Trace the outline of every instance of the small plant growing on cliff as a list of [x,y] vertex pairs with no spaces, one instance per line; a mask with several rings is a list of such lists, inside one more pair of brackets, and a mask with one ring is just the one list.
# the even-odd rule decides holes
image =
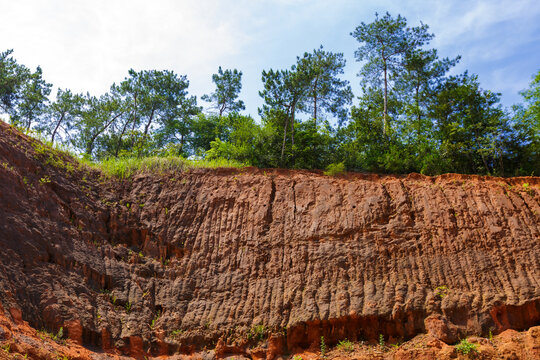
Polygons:
[[440,286],[436,288],[435,289],[435,295],[441,298],[442,299],[447,295],[448,291],[448,287],[445,285],[441,286]]
[[43,176],[45,177],[40,178],[40,180],[39,180],[41,185],[43,185],[51,183],[51,180],[49,176],[47,175]]
[[174,337],[175,337],[182,334],[184,331],[185,330],[177,329],[175,330],[173,330],[170,335]]
[[132,303],[128,301],[125,305],[125,309],[127,313],[131,313],[130,312],[132,308]]
[[333,163],[327,166],[326,170],[324,173],[325,175],[330,176],[336,176],[345,173],[345,166],[344,162],[339,162],[341,163]]
[[155,325],[161,314],[161,311],[158,310],[155,317],[153,318],[155,319],[152,319],[150,326],[151,329],[154,329]]
[[354,350],[354,346],[352,342],[347,339],[340,341],[339,342],[336,347],[339,351],[340,350],[347,352],[351,352]]
[[248,335],[248,339],[250,339],[263,340],[265,336],[267,330],[265,326],[266,325],[260,324],[252,327]]
[[460,343],[455,346],[457,352],[462,354],[465,355],[473,354],[477,353],[477,345],[469,342],[467,339],[463,339]]
[[379,334],[379,346],[380,346],[382,350],[383,349],[385,348],[385,340],[383,334]]
[[60,327],[57,333],[53,338],[53,340],[58,341],[62,339],[63,337],[63,327]]
[[326,358],[327,347],[325,343],[324,336],[321,336],[320,348],[321,356],[322,358]]
[[293,360],[303,360],[303,358],[299,355],[294,355],[293,358]]

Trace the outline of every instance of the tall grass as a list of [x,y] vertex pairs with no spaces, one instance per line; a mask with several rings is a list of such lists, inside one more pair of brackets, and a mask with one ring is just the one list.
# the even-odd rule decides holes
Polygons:
[[91,166],[99,169],[109,176],[123,179],[131,177],[136,174],[149,172],[154,173],[160,173],[174,171],[184,171],[196,168],[241,168],[247,165],[235,161],[224,159],[202,160],[190,160],[174,156],[168,156],[166,157],[149,157],[139,158],[135,157],[119,158],[112,158],[106,159],[96,162],[86,163]]
[[70,147],[65,145],[58,141],[53,144],[45,135],[40,132],[33,129],[24,129],[14,125],[10,125],[14,128],[30,137],[35,151],[39,154],[43,155],[47,157],[46,164],[54,165],[57,167],[64,168],[68,167],[73,170],[73,166],[68,165],[60,159],[59,155],[62,154],[71,158],[79,162],[79,165],[87,166],[94,169],[101,170],[105,175],[122,179],[128,178],[138,173],[150,172],[159,173],[174,171],[184,171],[196,168],[241,168],[248,165],[237,161],[220,158],[209,160],[191,160],[176,156],[155,156],[139,158],[137,157],[122,157],[116,158],[112,157],[98,161],[91,161],[77,153]]

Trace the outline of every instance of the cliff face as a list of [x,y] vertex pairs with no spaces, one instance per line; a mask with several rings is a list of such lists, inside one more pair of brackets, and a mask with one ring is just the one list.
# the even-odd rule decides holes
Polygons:
[[187,170],[183,172],[142,174],[124,182],[107,178],[98,171],[82,167],[65,155],[51,151],[0,122],[0,301],[8,311],[21,311],[23,319],[36,328],[63,329],[74,341],[137,356],[145,354],[170,354],[217,347],[216,352],[236,352],[265,340],[267,357],[307,348],[324,336],[329,345],[343,339],[406,339],[427,332],[450,344],[466,334],[498,333],[506,329],[526,329],[540,323],[540,177],[506,179],[459,175],[399,177],[355,174],[333,179],[315,172],[253,169]]

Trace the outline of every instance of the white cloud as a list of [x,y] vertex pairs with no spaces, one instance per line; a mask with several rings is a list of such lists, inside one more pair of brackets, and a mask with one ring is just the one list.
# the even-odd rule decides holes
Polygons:
[[[262,69],[288,67],[294,62],[295,57],[322,44],[329,50],[344,52],[348,60],[347,76],[353,85],[358,82],[355,76],[359,68],[352,55],[358,44],[348,35],[361,22],[371,22],[375,11],[405,15],[412,26],[423,20],[437,36],[432,44],[445,56],[463,55],[462,68],[475,68],[494,61],[509,61],[496,69],[503,75],[503,67],[513,63],[508,57],[523,49],[524,44],[539,44],[540,2],[528,0],[504,1],[405,1],[309,0],[228,0],[175,1],[171,0],[135,1],[119,0],[71,1],[55,0],[0,0],[0,51],[14,47],[14,57],[31,68],[41,64],[46,79],[57,86],[96,93],[107,91],[111,83],[123,80],[129,69],[170,69],[180,74],[187,74],[192,92],[198,95],[212,91],[211,75],[218,67],[237,68],[244,72],[244,99],[250,113],[255,114],[259,103],[260,75]],[[527,73],[522,75],[527,82],[531,74]]]

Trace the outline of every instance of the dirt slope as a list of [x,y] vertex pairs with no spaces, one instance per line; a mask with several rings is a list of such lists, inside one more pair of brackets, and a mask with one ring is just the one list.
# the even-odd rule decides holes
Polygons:
[[0,302],[8,314],[19,311],[31,327],[57,332],[60,327],[73,342],[136,357],[193,353],[216,348],[216,355],[234,353],[266,358],[319,346],[321,335],[330,346],[342,339],[376,341],[381,334],[391,343],[425,333],[451,344],[468,334],[485,335],[511,329],[525,330],[540,323],[540,177],[506,179],[459,175],[428,177],[414,174],[406,177],[361,175],[333,178],[315,172],[247,169],[199,170],[162,174],[141,174],[126,182],[112,179],[38,143],[0,122]]

